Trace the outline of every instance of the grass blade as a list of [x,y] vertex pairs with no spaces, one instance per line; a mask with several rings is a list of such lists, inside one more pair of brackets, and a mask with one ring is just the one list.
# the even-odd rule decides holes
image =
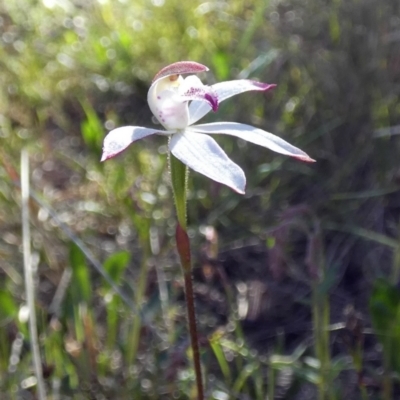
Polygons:
[[27,150],[22,150],[21,155],[21,185],[22,207],[22,223],[23,245],[23,254],[25,281],[26,294],[29,311],[29,320],[30,342],[32,351],[35,375],[36,375],[38,391],[38,398],[41,400],[46,400],[46,393],[43,379],[43,375],[41,359],[39,347],[36,322],[35,301],[35,294],[33,274],[31,249],[30,244],[30,237],[29,188],[29,156]]

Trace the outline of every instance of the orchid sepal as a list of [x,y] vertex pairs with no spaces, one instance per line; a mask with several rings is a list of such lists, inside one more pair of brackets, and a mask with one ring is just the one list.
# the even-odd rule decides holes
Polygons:
[[152,129],[143,127],[129,126],[125,126],[114,129],[108,133],[103,142],[103,149],[102,156],[100,161],[102,162],[112,158],[116,156],[122,152],[134,142],[145,137],[150,135],[157,134],[166,135],[171,134],[174,132],[162,131],[156,129]]
[[[217,111],[218,107],[218,97],[212,87],[204,85],[197,76],[191,75],[185,78],[180,75],[170,73],[179,70],[187,72],[194,69],[181,67],[169,69],[160,74],[158,78],[153,81],[148,93],[148,104],[153,114],[166,129],[183,129],[189,125],[190,114],[189,111],[189,101],[198,101],[203,102],[209,106],[213,111]],[[204,66],[200,64],[195,64],[196,68],[202,71]]]
[[[250,91],[259,91],[266,92],[276,87],[276,84],[269,84],[246,79],[242,79],[238,80],[234,80],[216,83],[210,87],[215,91],[218,98],[219,103],[235,95]],[[190,119],[189,124],[192,125],[205,116],[212,109],[209,105],[203,102],[193,101],[189,107]]]
[[188,130],[199,133],[208,134],[224,134],[234,136],[269,149],[275,152],[295,158],[305,162],[315,162],[315,160],[311,158],[303,151],[287,142],[278,136],[258,128],[244,124],[232,122],[216,122],[214,123],[197,125],[188,128]]
[[244,194],[246,183],[245,175],[242,169],[230,159],[214,139],[207,135],[187,130],[184,132],[173,135],[170,141],[169,148],[172,154],[191,169],[204,175],[217,182],[224,184],[240,194]]

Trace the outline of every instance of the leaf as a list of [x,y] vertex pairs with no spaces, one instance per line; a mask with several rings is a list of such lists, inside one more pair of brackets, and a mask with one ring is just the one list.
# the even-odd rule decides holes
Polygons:
[[89,302],[91,297],[91,284],[90,280],[89,269],[87,265],[85,256],[79,247],[75,243],[71,243],[70,249],[69,260],[73,273],[70,288],[73,300],[78,302],[82,301]]
[[119,284],[121,280],[123,274],[128,265],[130,260],[130,256],[129,252],[125,251],[121,251],[113,254],[107,258],[103,265],[105,270],[116,284]]
[[376,330],[380,333],[388,333],[388,331],[399,316],[400,306],[400,292],[396,287],[383,280],[380,280],[376,282],[370,302],[370,308],[372,316],[372,321]]
[[13,318],[17,315],[18,311],[18,308],[14,301],[13,297],[9,292],[4,290],[0,290],[0,323],[4,320],[8,318]]
[[220,337],[219,332],[215,332],[211,337],[209,342],[212,349],[216,358],[220,368],[227,382],[231,382],[231,371],[220,342]]
[[396,371],[400,373],[400,360],[398,356],[400,353],[400,291],[396,286],[382,279],[376,282],[373,291],[370,302],[370,310],[373,327],[377,335],[383,346],[384,355],[390,366]]
[[219,82],[225,80],[229,77],[230,73],[230,56],[229,54],[225,52],[219,51],[214,54],[212,58],[213,68],[213,70]]
[[98,151],[101,147],[104,135],[104,128],[100,120],[91,104],[87,101],[82,101],[81,104],[84,110],[86,116],[86,120],[81,123],[81,133],[86,145],[94,151]]

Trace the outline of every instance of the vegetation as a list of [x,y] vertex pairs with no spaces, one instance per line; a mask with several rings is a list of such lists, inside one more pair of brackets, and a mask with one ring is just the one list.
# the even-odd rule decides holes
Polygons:
[[12,0],[0,4],[0,391],[2,399],[37,399],[37,385],[33,368],[23,267],[22,208],[20,184],[20,154],[25,148],[30,158],[30,217],[32,258],[35,275],[37,325],[45,388],[49,399],[192,399],[195,388],[183,297],[183,282],[174,245],[175,219],[163,136],[142,140],[120,157],[104,164],[99,162],[103,138],[108,130],[121,125],[151,126],[151,114],[145,98],[153,75],[162,67],[178,60],[195,60],[211,68],[202,80],[210,83],[241,77],[279,84],[265,95],[242,94],[206,118],[249,123],[280,135],[318,160],[314,165],[306,165],[232,138],[216,138],[247,174],[247,193],[243,197],[197,174],[191,173],[188,215],[193,254],[198,323],[207,399],[399,399],[400,297],[399,187],[400,3],[396,0],[279,0],[219,1],[138,0],[132,1]]

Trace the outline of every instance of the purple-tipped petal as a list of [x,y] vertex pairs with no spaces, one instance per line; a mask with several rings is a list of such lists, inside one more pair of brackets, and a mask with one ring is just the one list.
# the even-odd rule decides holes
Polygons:
[[290,144],[281,138],[273,134],[257,128],[248,125],[232,122],[217,122],[208,124],[196,125],[189,128],[191,131],[208,134],[225,134],[235,136],[247,141],[267,148],[278,153],[290,156],[306,162],[316,162],[304,152],[298,148]]
[[209,68],[203,65],[196,62],[190,61],[181,61],[169,65],[161,69],[155,76],[152,82],[154,83],[157,80],[164,77],[172,75],[177,75],[197,73],[203,72],[209,70]]
[[[267,91],[277,86],[274,84],[270,84],[249,80],[243,79],[241,80],[235,80],[222,82],[212,85],[211,87],[215,92],[218,98],[219,103],[235,95],[248,91]],[[203,102],[193,101],[190,105],[189,109],[190,117],[190,124],[194,124],[208,113],[212,109],[209,105]]]
[[131,144],[136,141],[145,137],[151,135],[158,133],[164,133],[157,130],[147,128],[131,126],[126,126],[124,127],[116,128],[108,133],[104,140],[103,145],[103,151],[101,161],[104,161],[114,157],[123,151]]
[[243,194],[245,190],[246,180],[244,173],[240,167],[231,161],[214,139],[206,135],[193,132],[184,132],[172,136],[169,147],[172,154],[190,168],[204,175],[213,180],[228,186],[237,192]]
[[222,82],[212,85],[212,87],[218,95],[219,101],[225,100],[233,96],[244,92],[251,91],[267,91],[276,87],[276,84],[269,84],[251,80],[244,79],[240,80],[235,80]]

